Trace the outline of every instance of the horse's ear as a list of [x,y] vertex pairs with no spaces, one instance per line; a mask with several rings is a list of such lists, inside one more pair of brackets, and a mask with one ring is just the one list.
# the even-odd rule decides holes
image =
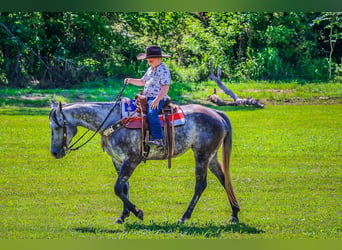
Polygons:
[[51,108],[54,109],[57,107],[57,103],[53,100],[51,102]]
[[62,112],[62,103],[60,101],[58,104],[58,108],[59,112]]
[[54,108],[56,108],[56,114],[59,115],[61,114],[62,110],[62,103],[60,102],[57,103],[59,104],[55,103],[54,106],[55,104]]

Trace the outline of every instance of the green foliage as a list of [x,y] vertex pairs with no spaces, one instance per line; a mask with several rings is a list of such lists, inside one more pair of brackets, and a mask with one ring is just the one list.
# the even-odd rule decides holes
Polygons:
[[[248,80],[262,80],[301,79],[308,81],[324,81],[336,73],[335,66],[340,61],[342,53],[341,38],[341,14],[333,12],[321,13],[281,12],[268,13],[258,12],[243,13],[229,12],[151,12],[113,13],[43,12],[2,12],[0,16],[0,84],[4,86],[19,87],[36,86],[40,88],[55,87],[72,87],[81,82],[118,77],[122,78],[128,76],[141,77],[147,67],[146,63],[138,61],[135,56],[143,51],[148,44],[159,44],[165,52],[173,56],[168,61],[176,81],[195,81],[206,80],[209,74],[211,61],[216,69],[219,65],[222,70],[222,78],[235,81]],[[328,57],[328,69],[325,61]]]
[[303,60],[301,66],[300,65],[301,70],[301,74],[302,78],[314,80],[314,79],[327,80],[328,80],[329,74],[328,75],[329,69],[329,63],[327,58],[322,58],[320,59],[313,59],[309,61],[305,60]]
[[283,63],[276,48],[268,47],[257,53],[257,54],[252,56],[247,52],[248,59],[240,65],[241,69],[240,73],[240,77],[243,77],[248,80],[257,79],[274,80],[278,80],[284,78],[284,74],[285,72]]
[[[0,152],[1,158],[0,177],[0,239],[7,239],[148,239],[341,239],[341,187],[341,165],[342,161],[340,124],[342,124],[341,105],[280,105],[259,109],[240,107],[221,107],[227,114],[231,120],[233,128],[233,148],[231,160],[231,170],[232,182],[241,206],[240,224],[230,224],[228,221],[231,211],[225,192],[214,175],[208,170],[208,185],[197,205],[191,219],[183,225],[175,224],[185,211],[193,194],[195,182],[194,160],[193,153],[189,152],[173,160],[173,167],[168,170],[167,161],[150,161],[138,167],[130,179],[130,199],[144,211],[145,220],[141,221],[131,214],[124,225],[113,225],[114,220],[122,213],[122,201],[114,195],[113,187],[117,176],[110,158],[101,149],[99,136],[94,138],[87,146],[56,161],[50,154],[50,133],[48,116],[50,109],[44,108],[0,108]],[[86,130],[79,129],[80,134]]]
[[200,81],[201,71],[199,68],[193,67],[177,66],[176,63],[171,61],[172,62],[167,63],[167,65],[170,71],[172,80],[175,82],[198,82]]
[[341,63],[337,65],[336,66],[335,79],[336,81],[341,83],[342,81],[342,61],[341,59]]
[[[329,35],[323,35],[322,38],[326,37],[328,38],[329,46],[329,56],[328,60],[329,66],[329,79],[333,78],[332,77],[332,69],[334,64],[333,59],[333,55],[335,51],[335,47],[338,42],[338,40],[342,40],[342,13],[340,12],[328,12],[324,13],[315,20],[318,25],[322,22],[323,24],[324,22],[324,29],[329,30]],[[337,48],[338,52],[336,52],[341,54],[342,51],[341,48]],[[337,57],[338,60],[340,60],[340,57]],[[335,58],[336,60],[336,55]]]

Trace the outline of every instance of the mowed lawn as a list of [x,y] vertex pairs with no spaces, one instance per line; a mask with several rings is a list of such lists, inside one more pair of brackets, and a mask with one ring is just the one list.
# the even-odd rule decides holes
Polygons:
[[142,164],[137,168],[130,180],[130,200],[144,211],[144,222],[131,215],[124,225],[113,225],[114,220],[122,212],[122,202],[115,196],[113,188],[117,176],[109,156],[102,152],[98,135],[89,145],[57,161],[50,155],[50,135],[48,115],[49,109],[27,108],[0,108],[0,238],[63,238],[151,238],[155,239],[172,238],[225,238],[244,239],[248,238],[295,239],[311,238],[328,239],[341,239],[342,211],[341,205],[342,197],[341,183],[342,179],[342,104],[337,105],[291,105],[267,106],[263,109],[228,107],[222,108],[230,117],[233,128],[233,150],[231,166],[232,180],[241,206],[240,223],[231,225],[228,220],[231,213],[225,192],[214,175],[208,171],[208,185],[196,207],[191,219],[183,225],[175,223],[185,211],[193,194],[195,181],[194,155],[190,151],[181,157],[173,159],[172,169],[168,170],[167,161],[153,161]]

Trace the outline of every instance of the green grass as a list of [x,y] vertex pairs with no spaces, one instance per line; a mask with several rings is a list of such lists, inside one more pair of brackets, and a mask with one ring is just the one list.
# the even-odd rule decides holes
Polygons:
[[[290,83],[248,82],[244,83],[225,83],[227,87],[231,89],[241,98],[246,98],[250,96],[267,104],[298,103],[314,103],[321,104],[342,103],[342,83],[313,83],[299,84],[294,82]],[[20,106],[25,107],[29,106],[38,107],[46,107],[50,105],[51,100],[61,101],[69,103],[83,101],[112,101],[123,85],[123,80],[114,80],[106,83],[100,82],[83,83],[78,88],[70,89],[48,89],[42,90],[30,88],[22,89],[10,89],[4,88],[0,89],[0,106]],[[212,81],[197,83],[174,82],[170,89],[169,94],[176,103],[187,103],[191,102],[206,103],[207,96],[213,93],[213,89],[217,88],[216,83]],[[136,93],[138,93],[140,88],[130,85],[125,90],[123,96],[133,98]],[[226,95],[219,88],[218,94],[223,100],[232,101],[232,99]]]
[[123,225],[113,225],[114,220],[121,213],[122,203],[114,194],[113,188],[117,175],[109,157],[101,150],[99,136],[84,148],[56,161],[50,154],[50,136],[48,116],[49,108],[0,108],[0,238],[32,239],[41,238],[82,238],[93,239],[116,238],[173,239],[177,238],[262,239],[341,239],[342,211],[341,207],[342,153],[341,117],[342,104],[336,105],[285,105],[269,106],[265,109],[260,109],[237,107],[221,107],[230,117],[233,128],[233,149],[231,167],[232,180],[241,206],[240,224],[232,224],[228,222],[231,212],[224,191],[212,173],[208,172],[208,185],[196,207],[191,220],[182,225],[175,224],[185,211],[193,194],[195,179],[194,159],[191,151],[174,159],[172,169],[168,170],[167,161],[150,161],[138,167],[130,180],[130,199],[144,211],[145,219],[143,223],[132,214]]

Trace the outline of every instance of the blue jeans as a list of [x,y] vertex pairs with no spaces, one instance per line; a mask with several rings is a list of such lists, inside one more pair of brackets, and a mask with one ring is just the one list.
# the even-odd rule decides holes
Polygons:
[[151,132],[152,136],[152,140],[163,139],[163,133],[158,115],[165,103],[165,100],[160,100],[159,104],[157,109],[152,110],[150,107],[151,102],[156,98],[150,97],[148,99],[148,119]]

